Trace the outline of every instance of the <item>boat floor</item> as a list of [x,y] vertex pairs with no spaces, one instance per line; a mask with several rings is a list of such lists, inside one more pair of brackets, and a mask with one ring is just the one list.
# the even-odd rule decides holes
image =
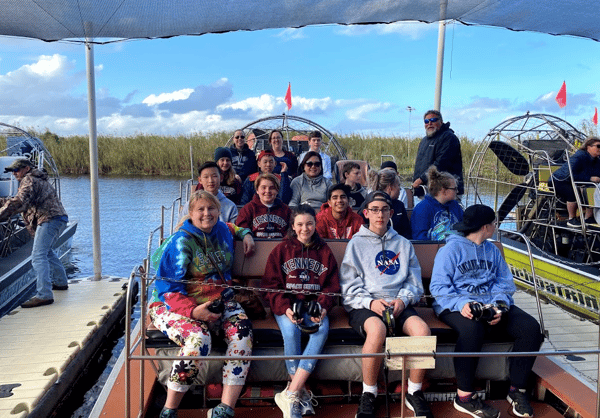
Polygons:
[[[358,405],[354,404],[347,404],[345,405],[334,405],[316,406],[315,411],[315,417],[354,418],[357,412]],[[235,414],[235,418],[281,418],[282,414],[281,410],[277,407],[236,407]],[[433,415],[436,417],[455,418],[464,418],[468,415],[455,410],[451,402],[430,402]],[[558,418],[563,416],[549,405],[537,402],[533,403],[534,411],[534,416],[549,418]],[[488,403],[499,409],[501,418],[515,417],[507,401],[489,401]],[[207,409],[198,409],[196,410],[180,410],[178,413],[178,418],[206,418]],[[396,418],[401,416],[400,402],[395,402],[390,405],[390,417]],[[383,397],[379,396],[378,402],[382,403],[378,407],[376,413],[376,417],[386,417],[386,410]],[[404,407],[404,417],[414,417],[413,412]],[[157,416],[148,416],[147,414],[146,418],[156,418]]]
[[0,418],[16,418],[28,416],[47,416],[70,388],[70,384],[76,379],[92,354],[97,350],[103,339],[124,314],[125,288],[128,279],[106,277],[99,281],[93,281],[88,279],[71,281],[67,291],[54,291],[54,304],[30,309],[17,308],[0,319],[0,344],[2,354],[0,358]]

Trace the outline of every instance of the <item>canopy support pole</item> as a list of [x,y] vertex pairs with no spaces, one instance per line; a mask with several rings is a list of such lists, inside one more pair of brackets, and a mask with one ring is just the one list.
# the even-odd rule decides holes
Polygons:
[[440,0],[440,16],[438,38],[437,60],[436,69],[436,83],[434,105],[434,109],[440,111],[441,107],[442,82],[443,76],[443,67],[445,44],[445,39],[446,13],[448,0]]
[[86,47],[86,64],[88,95],[89,138],[90,166],[90,180],[91,200],[92,222],[93,251],[94,273],[94,280],[100,280],[102,276],[100,234],[99,199],[98,186],[98,151],[97,138],[96,115],[95,88],[95,79],[94,64],[93,45],[90,41],[90,38],[86,38],[85,49]]

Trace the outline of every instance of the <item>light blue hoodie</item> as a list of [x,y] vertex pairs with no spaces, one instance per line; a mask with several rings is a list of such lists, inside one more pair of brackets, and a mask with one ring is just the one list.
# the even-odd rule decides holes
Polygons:
[[438,250],[435,259],[430,287],[430,293],[435,299],[433,305],[435,313],[439,315],[444,310],[456,311],[460,312],[464,305],[472,301],[477,301],[485,304],[497,301],[503,301],[510,306],[514,304],[512,296],[516,289],[513,279],[513,276],[500,251],[493,243],[486,241],[479,245],[460,235],[449,235],[445,246]]
[[373,232],[363,225],[348,243],[340,269],[340,285],[342,290],[344,307],[349,311],[353,309],[370,309],[370,303],[374,300],[383,299],[389,302],[395,299],[401,299],[406,306],[418,303],[423,293],[423,287],[421,279],[421,269],[413,247],[410,241],[398,234],[392,227],[382,237]]

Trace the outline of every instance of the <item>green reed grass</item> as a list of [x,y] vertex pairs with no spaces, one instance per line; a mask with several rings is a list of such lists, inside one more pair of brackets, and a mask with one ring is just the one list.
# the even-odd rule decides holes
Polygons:
[[[231,132],[215,132],[206,134],[196,134],[176,136],[138,135],[119,137],[103,135],[98,137],[98,149],[99,171],[100,175],[147,175],[188,177],[190,173],[190,147],[192,148],[193,162],[195,168],[198,163],[213,159],[215,147],[224,146],[230,136]],[[379,167],[382,160],[382,155],[393,155],[401,175],[405,179],[411,179],[420,138],[410,138],[400,136],[384,137],[351,134],[336,137],[350,159],[366,160],[375,168]],[[42,139],[56,162],[60,173],[78,175],[89,174],[89,147],[88,138],[83,136],[61,137],[49,131],[43,133],[31,132]],[[463,137],[461,143],[464,170],[466,175],[477,146],[477,141]]]

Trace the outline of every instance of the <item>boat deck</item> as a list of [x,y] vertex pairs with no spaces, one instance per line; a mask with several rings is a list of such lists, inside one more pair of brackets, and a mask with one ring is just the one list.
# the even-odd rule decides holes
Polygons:
[[[565,383],[569,388],[554,386],[550,389],[558,396],[564,394],[574,402],[573,406],[585,417],[595,417],[595,395],[597,388],[598,364],[597,355],[562,355],[538,359],[536,366],[546,372],[546,376],[540,376],[543,380],[550,374],[548,385],[552,386],[557,381]],[[598,325],[586,320],[582,320],[554,305],[546,303],[541,306],[545,325],[550,337],[543,344],[541,351],[582,350],[598,349]],[[124,416],[124,391],[123,370],[120,366],[124,359],[122,354],[118,364],[113,370],[111,377],[90,417]],[[248,401],[240,402],[236,408],[236,417],[240,418],[261,416],[263,418],[281,418],[281,411],[274,406],[271,398],[266,401],[258,401],[259,406],[248,406]],[[317,407],[317,416],[355,417],[357,403],[330,403],[322,398]],[[132,371],[131,416],[136,416],[139,403],[139,361],[132,361]],[[538,314],[535,297],[519,290],[515,295],[515,303],[538,319]],[[431,406],[434,416],[465,417],[453,408],[452,402],[432,402]],[[563,416],[549,404],[536,401],[532,403],[536,416],[550,418]],[[183,406],[179,413],[179,418],[205,418],[207,410],[197,407],[202,402],[193,402],[194,406]],[[159,397],[164,391],[159,387],[154,385],[154,374],[151,368],[147,366],[145,376],[145,391]],[[501,411],[501,417],[514,417],[512,411],[505,400],[488,401]],[[390,404],[392,417],[400,417],[402,413],[400,402],[396,400]],[[382,417],[386,416],[384,398],[380,396],[376,416]],[[148,411],[144,416],[148,418],[155,418],[159,410]],[[558,366],[548,372],[547,359]],[[410,417],[414,414],[405,408],[404,416]],[[585,388],[579,386],[572,378],[584,384]],[[158,406],[155,399],[154,408]]]
[[51,305],[28,309],[17,308],[0,319],[0,345],[2,352],[0,359],[0,418],[17,418],[29,416],[47,416],[61,399],[64,393],[79,374],[90,356],[96,350],[104,337],[124,313],[126,278],[106,277],[99,281],[83,280],[70,281],[68,291],[54,291],[55,302]]
[[[549,333],[549,338],[544,341],[541,351],[559,351],[592,350],[599,348],[599,326],[589,320],[585,320],[567,312],[559,307],[550,303],[541,303],[545,328]],[[595,392],[598,384],[598,355],[570,355],[548,357]],[[515,304],[539,320],[535,297],[524,292],[516,292],[515,297]]]

